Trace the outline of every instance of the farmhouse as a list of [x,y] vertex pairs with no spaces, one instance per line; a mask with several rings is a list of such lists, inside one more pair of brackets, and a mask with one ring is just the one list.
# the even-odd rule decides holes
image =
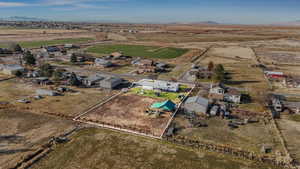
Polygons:
[[108,75],[102,74],[95,74],[83,79],[83,84],[90,87],[94,86],[108,89],[112,89],[116,87],[121,84],[123,80],[120,78]]
[[9,75],[15,75],[18,71],[23,72],[25,71],[25,68],[17,64],[9,64],[5,65],[0,65],[0,70],[2,70],[2,73]]
[[240,103],[241,101],[241,94],[238,90],[231,88],[229,88],[225,94],[224,96],[224,100],[228,102],[236,103]]
[[143,89],[150,90],[155,90],[155,89],[164,91],[177,92],[179,91],[179,83],[165,81],[159,80],[143,79],[135,83],[135,85],[142,86]]
[[209,92],[209,98],[217,100],[223,100],[227,102],[238,103],[238,105],[241,101],[241,94],[237,89],[231,88],[227,88],[224,86],[220,84],[214,87],[212,85]]
[[222,85],[219,84],[219,85],[213,87],[212,85],[209,92],[209,96],[211,99],[222,100],[224,99],[225,89]]
[[198,96],[193,96],[195,97],[190,97],[185,101],[184,106],[184,111],[187,113],[194,113],[198,114],[203,113],[205,114],[207,112],[209,101],[205,98]]
[[278,72],[268,71],[263,72],[265,73],[267,77],[276,79],[280,78],[284,78],[285,76],[283,72]]

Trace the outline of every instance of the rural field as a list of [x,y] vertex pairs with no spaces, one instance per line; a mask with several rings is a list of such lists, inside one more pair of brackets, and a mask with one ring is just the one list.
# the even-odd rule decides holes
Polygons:
[[123,52],[124,55],[130,56],[147,58],[160,59],[171,59],[176,58],[184,54],[189,50],[185,49],[182,49],[166,47],[149,46],[135,45],[121,45],[115,44],[117,45],[100,45],[88,48],[87,51],[93,53],[101,54],[103,55],[107,55],[113,52],[119,51]]
[[253,163],[249,161],[236,158],[232,158],[226,155],[220,155],[213,153],[204,152],[183,147],[174,145],[164,141],[152,140],[123,133],[113,132],[108,130],[96,129],[85,129],[72,136],[71,141],[65,144],[59,145],[45,158],[32,167],[35,169],[81,168],[104,169],[108,169],[112,168],[121,169],[136,169],[143,168],[148,169],[153,168],[176,169],[189,168],[194,169],[238,169],[249,168],[254,169],[269,168],[276,169],[276,167]]
[[[264,71],[281,72],[288,77],[300,78],[300,34],[299,27],[205,24],[132,24],[60,23],[51,23],[52,29],[0,27],[0,48],[8,48],[14,41],[24,49],[31,51],[32,55],[13,49],[11,53],[5,53],[5,49],[1,49],[0,70],[0,169],[10,169],[25,159],[25,165],[32,160],[36,160],[29,168],[38,169],[73,168],[88,169],[141,169],[260,169],[279,169],[281,163],[295,166],[300,163],[299,136],[300,115],[288,108],[284,109],[274,125],[272,120],[276,118],[273,110],[275,106],[269,96],[282,95],[286,99],[281,103],[292,102],[300,103],[299,94],[300,88],[283,88],[281,79],[271,84]],[[277,167],[253,158],[243,158],[238,155],[218,150],[207,149],[199,146],[200,142],[212,145],[225,146],[242,151],[250,152],[262,157],[271,158]],[[56,91],[61,87],[67,87],[71,91],[65,91],[59,96],[51,96],[37,97],[36,89],[45,89]],[[159,107],[150,107],[155,103],[159,105],[167,100],[174,102],[179,111],[166,111]],[[191,100],[198,110],[184,110],[183,97],[200,96]],[[37,160],[32,154],[40,148],[44,148],[45,143],[49,143],[49,152]],[[166,80],[168,83],[160,82],[136,87],[134,83],[143,79]],[[213,87],[220,83],[223,90],[217,89],[222,98],[218,99],[209,97]],[[42,46],[57,46],[64,49],[54,52],[36,49]],[[37,83],[38,78],[45,76],[54,83]],[[122,52],[126,57],[103,57],[115,52]],[[11,64],[17,64],[26,69],[12,74],[15,67]],[[64,47],[64,44],[78,44],[81,48]],[[81,128],[68,135],[60,136],[76,127]],[[225,97],[239,97],[239,101],[228,101]],[[43,70],[44,63],[51,64],[51,70]],[[181,84],[178,92],[170,92],[177,84]],[[173,141],[181,138],[191,141],[187,143]],[[11,71],[12,75],[3,75],[1,70]],[[206,112],[198,112],[199,106],[206,107]],[[186,80],[184,76],[195,77],[195,81]],[[211,112],[213,106],[217,107],[215,115]],[[223,114],[229,113],[228,119],[222,118]],[[193,146],[192,140],[198,142],[198,146]],[[45,26],[43,22],[37,22],[38,26]],[[54,71],[53,75],[47,75],[48,71]],[[201,73],[211,76],[202,78]],[[236,92],[228,93],[233,88]],[[61,144],[60,139],[67,141]],[[24,104],[24,99],[30,101]],[[193,85],[193,92],[189,93]]]
[[[101,91],[93,89],[83,90],[78,88],[74,88],[75,92],[73,93],[66,93],[62,96],[48,96],[40,100],[36,100],[33,98],[36,94],[36,89],[40,89],[37,87],[29,84],[23,83],[18,83],[15,79],[11,79],[13,80],[5,81],[0,83],[0,88],[3,90],[0,90],[0,102],[10,102],[16,109],[20,110],[24,110],[35,113],[42,114],[47,114],[52,113],[52,114],[74,117],[94,105],[109,97],[114,94],[113,92]],[[27,98],[32,102],[30,104],[18,103],[17,100],[20,99],[24,99]]]
[[[27,48],[38,48],[42,46],[60,45],[67,44],[71,44],[86,43],[95,39],[91,38],[67,38],[65,39],[48,40],[40,41],[25,41],[17,42],[15,43],[19,43],[22,47]],[[6,43],[0,43],[0,47],[8,47],[8,44]]]
[[46,143],[51,137],[60,135],[66,131],[71,129],[76,125],[71,121],[66,121],[59,118],[38,114],[34,114],[30,112],[25,109],[19,110],[11,106],[11,108],[2,109],[0,106],[0,142],[1,146],[0,153],[0,163],[1,169],[12,168],[23,158],[37,150],[41,145]]

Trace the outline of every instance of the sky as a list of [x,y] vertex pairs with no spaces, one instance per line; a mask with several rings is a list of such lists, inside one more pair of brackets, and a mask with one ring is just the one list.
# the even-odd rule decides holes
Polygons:
[[300,0],[0,0],[0,18],[15,16],[19,16],[32,17],[60,21],[81,21],[94,22],[92,21],[147,23],[160,23],[181,22],[186,23],[190,22],[213,21],[221,23],[236,24],[267,24],[294,21],[300,20]]

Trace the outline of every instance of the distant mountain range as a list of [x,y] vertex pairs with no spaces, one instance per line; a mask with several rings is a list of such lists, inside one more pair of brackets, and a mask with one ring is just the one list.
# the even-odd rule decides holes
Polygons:
[[10,16],[12,17],[0,18],[0,20],[5,21],[46,21],[48,20],[39,18],[31,17],[17,16]]
[[300,26],[300,20],[296,20],[298,21],[285,22],[277,23],[272,24],[272,25],[285,26]]

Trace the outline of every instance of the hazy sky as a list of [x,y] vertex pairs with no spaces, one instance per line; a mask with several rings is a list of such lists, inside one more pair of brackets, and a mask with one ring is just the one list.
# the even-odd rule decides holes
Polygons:
[[107,21],[130,22],[187,22],[210,21],[215,21],[223,23],[260,24],[264,24],[291,21],[300,20],[300,0],[0,0],[0,17],[17,16],[22,16],[44,18],[54,20],[89,21]]

